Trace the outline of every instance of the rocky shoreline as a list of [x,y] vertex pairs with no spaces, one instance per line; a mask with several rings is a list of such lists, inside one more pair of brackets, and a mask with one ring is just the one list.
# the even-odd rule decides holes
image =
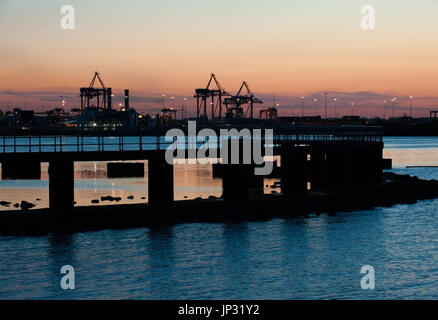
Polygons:
[[432,180],[420,180],[419,178],[391,173],[384,173],[383,182],[377,185],[350,189],[346,191],[312,192],[304,197],[285,197],[279,194],[266,195],[249,201],[234,201],[226,202],[220,199],[196,200],[177,201],[170,205],[128,204],[124,205],[77,207],[71,215],[62,215],[50,214],[48,209],[37,209],[29,211],[21,210],[0,212],[0,234],[6,235],[17,234],[44,234],[52,232],[72,233],[108,229],[119,229],[148,227],[160,225],[172,225],[182,223],[197,223],[239,221],[263,221],[275,218],[290,218],[312,214],[345,212],[367,210],[379,207],[387,207],[399,204],[410,204],[421,200],[432,199],[438,197],[438,181]]

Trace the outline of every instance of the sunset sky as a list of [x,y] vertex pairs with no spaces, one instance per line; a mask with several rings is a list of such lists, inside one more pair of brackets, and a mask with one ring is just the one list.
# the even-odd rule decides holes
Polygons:
[[[428,0],[239,0],[0,0],[0,109],[18,107],[45,110],[58,106],[61,95],[67,96],[67,107],[77,107],[79,88],[89,84],[94,71],[100,72],[106,85],[112,88],[120,100],[124,88],[131,88],[133,105],[137,110],[154,112],[161,107],[161,95],[175,96],[178,104],[185,96],[192,97],[195,88],[205,86],[211,72],[215,72],[222,84],[227,90],[235,93],[243,80],[247,81],[255,93],[259,94],[267,105],[272,104],[272,93],[276,92],[283,114],[291,115],[297,112],[298,97],[304,95],[309,114],[313,107],[313,98],[323,99],[322,91],[330,91],[330,100],[338,96],[340,113],[350,114],[350,102],[355,102],[358,109],[356,114],[382,116],[383,100],[396,97],[400,100],[400,113],[408,113],[409,95],[414,96],[415,116],[426,115],[428,110],[438,108],[438,0]],[[76,8],[76,30],[63,30],[60,26],[61,15],[60,8],[67,3]],[[362,31],[360,24],[362,17],[360,10],[363,5],[373,5],[376,9],[376,30]]]

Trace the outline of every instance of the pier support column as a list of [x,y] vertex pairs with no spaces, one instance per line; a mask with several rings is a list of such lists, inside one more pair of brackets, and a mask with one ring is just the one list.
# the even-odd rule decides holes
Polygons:
[[[220,164],[216,171],[222,174],[223,199],[226,201],[245,201],[250,199],[250,188],[252,195],[254,190],[260,190],[259,186],[263,187],[260,178],[254,175],[255,164],[252,161],[252,154],[247,154],[251,149],[251,141],[240,139],[237,146],[232,144],[231,141],[222,142],[228,144],[227,149],[228,149],[227,160],[223,159],[224,163]],[[238,151],[238,161],[234,161],[234,164],[232,158],[235,157]],[[246,148],[249,142],[249,150]],[[251,158],[247,159],[249,155]]]
[[222,178],[223,192],[223,197],[225,201],[232,200],[249,200],[249,194],[250,182],[254,175],[254,168],[252,165],[232,164],[224,164],[221,169],[223,174]]
[[311,180],[312,190],[326,189],[326,154],[324,151],[316,150],[311,152]]
[[358,186],[363,185],[367,185],[377,183],[381,181],[382,177],[382,166],[383,150],[379,148],[367,148],[369,149],[356,150],[352,150],[350,154],[351,158],[351,169],[352,185]]
[[155,204],[172,203],[174,200],[174,165],[167,164],[165,157],[165,151],[148,159],[148,198],[149,204]]
[[326,166],[327,188],[330,189],[345,189],[349,188],[350,184],[350,157],[348,151],[340,150],[334,150],[326,153]]
[[287,196],[299,195],[303,195],[307,193],[307,173],[306,175],[307,167],[307,154],[305,151],[295,150],[284,150],[281,154],[281,169],[280,167],[281,181],[282,193]]
[[50,210],[52,213],[61,214],[68,213],[72,211],[74,207],[74,162],[69,160],[58,160],[49,162],[49,198]]
[[254,166],[251,173],[250,171],[249,184],[249,191],[250,197],[258,197],[263,195],[264,193],[264,176],[258,176],[254,174]]

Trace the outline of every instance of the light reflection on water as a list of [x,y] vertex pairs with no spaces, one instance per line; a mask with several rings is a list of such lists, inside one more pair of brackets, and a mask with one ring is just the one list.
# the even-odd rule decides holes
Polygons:
[[[121,179],[106,179],[106,162],[87,162],[83,163],[77,162],[75,165],[75,200],[78,206],[88,206],[93,205],[90,201],[106,196],[119,197],[123,199],[118,204],[146,203],[148,199],[148,174],[146,169],[145,178]],[[175,200],[194,199],[200,197],[205,199],[211,196],[220,197],[222,194],[222,180],[213,178],[211,165],[175,165]],[[0,180],[0,201],[7,201],[13,204],[19,203],[23,200],[36,204],[35,209],[48,207],[49,197],[48,166],[43,162],[42,169],[41,180]],[[0,207],[0,210],[12,210],[16,209],[12,205],[8,207]],[[272,186],[275,180],[267,179],[265,184]],[[110,205],[115,204],[110,202],[102,202],[95,205]],[[267,186],[266,191],[268,193],[274,190]],[[127,198],[131,196],[135,196],[133,200]]]
[[[68,235],[51,235],[40,237],[0,237],[0,298],[82,299],[109,298],[144,299],[357,299],[438,298],[438,200],[429,200],[413,204],[351,213],[325,214],[287,220],[277,219],[265,222],[252,222],[205,224],[184,224],[175,226],[114,231],[109,230]],[[385,157],[393,157],[399,173],[416,175],[420,177],[438,179],[438,168],[400,168],[406,160],[399,148],[387,148]],[[61,265],[72,264],[76,271],[76,291],[62,291],[59,285]],[[360,290],[360,269],[365,264],[374,266],[376,271],[376,290],[371,292]],[[421,150],[412,163],[438,163],[434,148],[415,148]],[[415,138],[387,139],[392,144],[415,144]],[[438,145],[438,138],[429,138],[427,143]],[[194,170],[206,177],[211,177],[204,171]]]
[[394,168],[404,168],[408,166],[438,166],[438,138],[434,137],[389,137],[384,139],[385,144],[384,157],[393,159],[393,164]]

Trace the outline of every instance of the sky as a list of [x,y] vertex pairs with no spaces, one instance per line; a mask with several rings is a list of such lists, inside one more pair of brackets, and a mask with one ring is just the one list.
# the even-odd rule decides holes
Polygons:
[[[383,116],[383,101],[397,96],[397,114],[409,113],[409,96],[414,96],[414,116],[426,116],[429,110],[438,109],[438,94],[436,90],[438,75],[438,0],[161,0],[0,0],[0,109],[16,108],[47,110],[60,105],[61,96],[66,96],[67,108],[77,107],[80,87],[88,86],[95,71],[99,71],[107,87],[112,87],[116,95],[115,102],[121,101],[125,87],[131,89],[133,106],[139,111],[156,112],[161,108],[161,95],[166,93],[166,104],[170,104],[170,97],[175,96],[175,104],[182,104],[184,96],[190,98],[189,107],[194,111],[194,89],[206,86],[210,73],[215,72],[226,91],[236,93],[242,81],[247,81],[254,92],[265,101],[265,106],[271,106],[274,91],[280,106],[280,113],[286,115],[301,113],[301,103],[298,97],[305,96],[305,113],[313,116],[314,104],[313,99],[318,99],[317,105],[318,113],[322,108],[323,92],[329,92],[329,104],[333,113],[333,97],[338,98],[338,112],[345,115],[352,114]],[[75,30],[63,30],[59,24],[63,15],[59,10],[67,3],[75,8]],[[361,8],[365,5],[373,5],[376,11],[376,30],[363,30]],[[355,103],[356,110],[351,111],[351,102]]]

